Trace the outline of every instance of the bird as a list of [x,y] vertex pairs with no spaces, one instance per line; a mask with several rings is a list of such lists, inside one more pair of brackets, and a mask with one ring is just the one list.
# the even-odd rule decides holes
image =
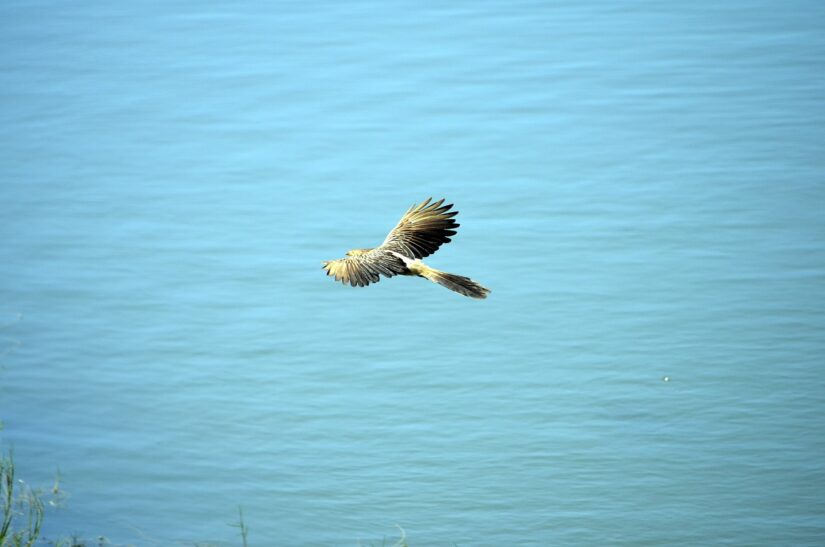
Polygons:
[[453,204],[444,205],[444,198],[433,202],[431,197],[409,208],[379,247],[348,250],[344,258],[322,262],[324,270],[337,281],[354,286],[363,287],[379,281],[381,276],[389,278],[398,275],[422,277],[467,297],[484,300],[491,291],[470,278],[437,270],[423,263],[422,259],[436,252],[442,244],[449,243],[460,225],[454,220],[459,211],[451,211]]

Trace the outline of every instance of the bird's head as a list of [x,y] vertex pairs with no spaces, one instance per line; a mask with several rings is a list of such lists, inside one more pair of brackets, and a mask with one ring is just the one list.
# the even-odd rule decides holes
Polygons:
[[353,249],[348,251],[347,250],[346,256],[354,257],[363,255],[369,252],[372,249]]

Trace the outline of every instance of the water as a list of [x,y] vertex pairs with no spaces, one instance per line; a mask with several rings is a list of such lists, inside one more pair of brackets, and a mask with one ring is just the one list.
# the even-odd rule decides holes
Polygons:
[[[825,126],[825,11],[819,2],[634,3],[428,2],[287,2],[208,7],[199,2],[5,2],[0,9],[0,239],[0,412],[3,448],[13,445],[20,478],[48,489],[59,467],[65,504],[46,513],[45,537],[104,535],[117,545],[240,544],[236,510],[242,505],[252,545],[351,545],[392,542],[403,526],[411,545],[821,545],[825,536],[825,432],[820,422],[825,406],[825,165],[821,151]],[[322,275],[321,262],[379,242],[408,206],[431,195],[457,204],[460,234],[427,262],[475,278],[494,291],[486,302],[470,301],[420,279],[394,278],[362,290],[336,285]]]

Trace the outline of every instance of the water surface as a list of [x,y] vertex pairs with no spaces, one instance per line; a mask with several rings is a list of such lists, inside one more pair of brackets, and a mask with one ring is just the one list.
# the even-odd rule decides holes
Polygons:
[[[825,165],[822,154],[825,119],[825,13],[819,2],[634,3],[452,2],[286,2],[207,7],[199,2],[6,2],[0,8],[0,339],[0,412],[3,447],[13,445],[20,478],[48,487],[60,468],[66,506],[46,514],[45,535],[105,536],[118,545],[240,544],[235,515],[242,505],[252,545],[358,545],[395,537],[402,525],[411,545],[820,545],[825,534],[825,433],[821,424],[825,401]],[[433,266],[476,278],[494,291],[486,302],[470,301],[423,280],[395,278],[363,290],[344,287],[324,278],[320,262],[381,242],[406,207],[429,196],[445,197],[459,209],[460,234],[428,261]]]

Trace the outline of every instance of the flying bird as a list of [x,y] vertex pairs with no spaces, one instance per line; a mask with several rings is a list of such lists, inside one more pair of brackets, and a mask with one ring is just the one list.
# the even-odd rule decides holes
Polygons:
[[490,291],[470,278],[437,270],[424,264],[421,259],[435,253],[442,244],[450,242],[460,224],[453,220],[459,211],[450,211],[452,204],[443,205],[444,199],[431,203],[432,198],[413,206],[405,213],[380,246],[368,249],[354,249],[347,252],[345,258],[322,262],[328,275],[345,284],[362,287],[380,281],[380,276],[389,277],[401,275],[422,277],[465,296],[480,299],[485,299]]

